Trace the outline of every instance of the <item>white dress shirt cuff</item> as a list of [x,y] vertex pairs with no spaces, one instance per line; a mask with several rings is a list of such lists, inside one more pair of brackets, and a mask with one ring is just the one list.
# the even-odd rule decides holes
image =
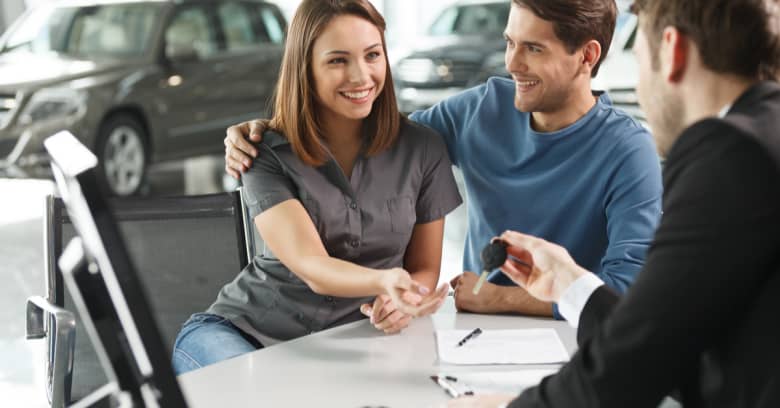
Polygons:
[[593,273],[587,273],[577,279],[569,286],[562,295],[558,303],[559,312],[569,323],[572,327],[577,328],[581,314],[589,298],[595,290],[605,283]]

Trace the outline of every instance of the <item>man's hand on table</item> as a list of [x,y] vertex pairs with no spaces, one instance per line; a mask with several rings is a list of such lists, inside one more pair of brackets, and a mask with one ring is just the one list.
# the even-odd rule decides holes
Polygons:
[[484,283],[478,295],[473,295],[473,289],[479,277],[477,274],[467,271],[457,276],[450,281],[450,285],[454,290],[454,294],[455,304],[458,311],[478,313],[502,313],[508,311],[506,305],[504,305],[500,294],[502,287],[489,282]]

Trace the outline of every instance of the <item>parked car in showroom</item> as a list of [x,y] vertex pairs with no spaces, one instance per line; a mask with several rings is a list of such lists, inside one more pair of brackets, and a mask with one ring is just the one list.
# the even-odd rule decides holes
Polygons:
[[153,163],[223,151],[224,128],[240,121],[268,114],[283,51],[286,23],[278,7],[268,2],[251,0],[66,0],[42,5],[25,13],[0,38],[0,174],[24,176],[39,175],[47,160],[42,149],[42,140],[60,129],[70,130],[95,152],[100,161],[102,182],[115,195],[132,195],[142,187],[148,166]]
[[510,0],[469,0],[458,2],[445,8],[432,23],[425,36],[417,41],[413,51],[399,60],[395,65],[393,71],[400,109],[405,113],[426,108],[449,96],[481,83],[491,76],[508,76],[504,62],[505,41],[503,35],[511,4]]

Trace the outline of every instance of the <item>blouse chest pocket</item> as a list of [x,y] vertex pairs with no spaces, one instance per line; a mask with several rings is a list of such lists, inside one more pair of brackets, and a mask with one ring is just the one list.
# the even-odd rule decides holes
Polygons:
[[387,201],[387,206],[390,217],[391,229],[393,232],[400,233],[410,233],[413,228],[416,221],[416,213],[414,205],[411,198],[407,196],[402,196],[391,199]]

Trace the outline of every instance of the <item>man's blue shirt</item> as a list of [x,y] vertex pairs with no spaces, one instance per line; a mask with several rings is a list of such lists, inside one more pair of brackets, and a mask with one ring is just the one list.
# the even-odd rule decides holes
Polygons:
[[[480,251],[491,239],[508,229],[537,236],[565,247],[579,265],[595,273],[608,285],[622,293],[633,282],[642,265],[661,213],[662,184],[659,160],[650,133],[626,114],[614,108],[606,94],[602,94],[593,108],[575,123],[557,132],[540,133],[531,129],[531,115],[517,110],[514,105],[515,84],[512,80],[492,77],[487,83],[449,98],[426,110],[413,113],[409,118],[435,129],[443,136],[453,163],[461,169],[465,181],[468,222],[463,264],[464,271],[480,272]],[[513,284],[499,270],[490,275],[490,282],[504,285]]]

